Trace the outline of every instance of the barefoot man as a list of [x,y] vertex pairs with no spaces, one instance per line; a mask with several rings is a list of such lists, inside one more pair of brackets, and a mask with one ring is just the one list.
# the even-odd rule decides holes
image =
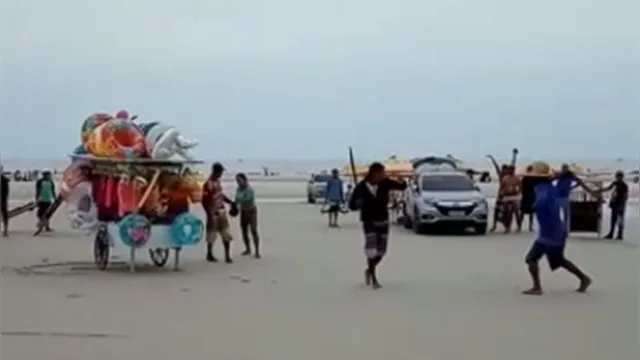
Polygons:
[[231,254],[231,243],[233,239],[230,229],[229,222],[224,204],[234,204],[231,200],[224,195],[221,183],[221,178],[224,171],[224,166],[217,162],[213,164],[211,173],[208,179],[203,186],[203,198],[202,203],[206,216],[206,237],[207,247],[206,260],[210,262],[218,262],[213,253],[213,246],[218,236],[222,238],[224,249],[226,263],[232,263]]
[[356,185],[350,199],[349,206],[352,211],[360,210],[360,219],[362,223],[365,240],[365,254],[367,258],[367,267],[365,271],[365,281],[367,285],[377,289],[381,287],[377,277],[376,270],[378,265],[386,253],[389,233],[389,213],[388,208],[389,196],[390,190],[404,190],[408,186],[403,182],[398,182],[387,178],[385,174],[385,168],[383,164],[376,162],[370,165],[367,176]]
[[543,291],[540,278],[539,263],[542,257],[546,257],[552,271],[563,268],[578,278],[579,282],[578,292],[585,292],[591,283],[591,279],[573,263],[564,257],[564,250],[568,233],[563,221],[561,208],[556,188],[552,183],[549,164],[538,162],[532,165],[532,172],[541,176],[547,174],[548,177],[541,178],[535,189],[535,202],[533,207],[539,224],[539,233],[534,243],[526,256],[526,261],[533,284],[532,288],[522,293],[528,295],[541,295]]

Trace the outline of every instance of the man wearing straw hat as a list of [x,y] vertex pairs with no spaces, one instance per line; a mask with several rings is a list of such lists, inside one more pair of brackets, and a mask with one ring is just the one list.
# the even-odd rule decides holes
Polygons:
[[533,175],[540,176],[541,178],[535,188],[535,201],[533,207],[539,226],[539,234],[526,256],[526,261],[533,284],[531,288],[522,293],[526,295],[541,295],[543,291],[540,278],[539,263],[542,257],[546,257],[552,271],[561,267],[577,277],[579,281],[579,286],[576,291],[584,293],[591,284],[591,279],[572,262],[565,258],[564,253],[568,232],[563,221],[558,194],[558,189],[552,184],[550,166],[543,162],[537,162],[531,165]]

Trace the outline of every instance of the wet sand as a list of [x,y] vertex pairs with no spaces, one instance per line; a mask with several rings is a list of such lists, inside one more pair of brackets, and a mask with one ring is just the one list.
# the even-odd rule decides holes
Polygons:
[[[1,296],[2,338],[0,357],[4,360],[190,359],[261,360],[313,359],[519,360],[540,359],[623,360],[638,359],[638,250],[640,227],[637,208],[630,209],[626,242],[599,241],[589,234],[572,237],[567,254],[595,278],[589,294],[575,294],[576,281],[566,273],[542,272],[546,293],[543,297],[526,297],[519,293],[529,284],[522,260],[533,235],[446,236],[418,236],[394,226],[389,255],[382,263],[380,277],[384,288],[375,291],[364,286],[362,238],[355,214],[343,218],[341,230],[328,229],[317,207],[300,204],[260,204],[260,223],[264,247],[262,260],[240,257],[241,241],[234,242],[235,265],[204,263],[202,246],[183,251],[181,272],[151,268],[145,254],[139,255],[140,271],[131,275],[123,265],[116,264],[103,273],[94,269],[92,262],[92,238],[70,231],[61,213],[54,220],[55,234],[32,238],[33,215],[19,216],[14,222],[11,237],[1,240],[2,286]],[[221,256],[221,244],[216,249]]]

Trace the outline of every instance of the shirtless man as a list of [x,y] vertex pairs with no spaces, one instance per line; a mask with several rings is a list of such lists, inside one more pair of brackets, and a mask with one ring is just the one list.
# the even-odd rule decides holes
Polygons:
[[230,229],[229,222],[225,209],[225,203],[230,205],[234,204],[231,200],[224,195],[220,180],[225,168],[221,163],[217,162],[213,164],[211,173],[208,179],[203,186],[203,197],[202,204],[206,214],[206,237],[207,247],[206,260],[210,262],[218,262],[213,253],[213,246],[218,236],[222,238],[224,249],[226,263],[233,263],[231,256],[231,243],[233,239]]
[[[508,174],[509,165],[515,169],[515,165],[517,160],[518,149],[512,149],[512,156],[510,164],[504,164],[500,166],[495,158],[491,155],[487,155],[494,167],[500,186],[502,185],[502,178]],[[501,191],[499,190],[495,205],[494,214],[493,225],[490,231],[493,232],[497,229],[497,223],[503,219],[503,203],[501,195]]]
[[[505,229],[505,233],[510,233],[514,215],[518,220],[520,217],[519,212],[521,197],[521,190],[522,186],[520,178],[515,173],[515,166],[507,166],[503,175],[500,180],[499,195],[502,201],[502,222]],[[521,230],[519,226],[517,230]]]

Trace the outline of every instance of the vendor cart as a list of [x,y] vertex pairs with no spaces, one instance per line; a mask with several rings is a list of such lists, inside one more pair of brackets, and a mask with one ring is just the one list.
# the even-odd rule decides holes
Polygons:
[[[581,188],[578,188],[573,190],[570,196],[570,207],[569,232],[595,233],[600,236],[602,228],[602,205],[603,201],[601,196],[595,196]],[[603,185],[602,181],[585,178],[583,180],[587,186],[596,191],[602,190]]]
[[[189,212],[188,204],[180,210],[172,213],[166,209],[172,207],[166,203],[172,200],[163,198],[159,194],[166,194],[162,180],[166,176],[170,176],[172,180],[171,189],[175,189],[190,173],[186,170],[188,166],[202,163],[198,161],[175,161],[165,160],[161,161],[146,159],[117,160],[93,157],[89,155],[71,155],[74,161],[82,160],[83,174],[93,189],[92,201],[96,210],[96,221],[90,233],[94,235],[93,248],[95,265],[101,270],[106,269],[112,252],[128,254],[130,271],[135,271],[136,258],[140,251],[148,252],[152,263],[159,267],[166,266],[172,249],[174,254],[174,270],[179,268],[179,253],[183,247],[197,245],[204,237],[204,225],[201,219]],[[132,211],[122,215],[112,205],[108,205],[97,197],[112,195],[99,195],[115,191],[114,186],[126,179],[141,179],[144,186],[138,189],[140,195],[132,194],[136,205]],[[123,193],[114,194],[116,200],[111,202],[122,201]],[[147,206],[151,202],[155,202],[159,206],[151,207]],[[202,187],[198,184],[192,184],[192,188]],[[165,210],[153,210],[159,207]]]

